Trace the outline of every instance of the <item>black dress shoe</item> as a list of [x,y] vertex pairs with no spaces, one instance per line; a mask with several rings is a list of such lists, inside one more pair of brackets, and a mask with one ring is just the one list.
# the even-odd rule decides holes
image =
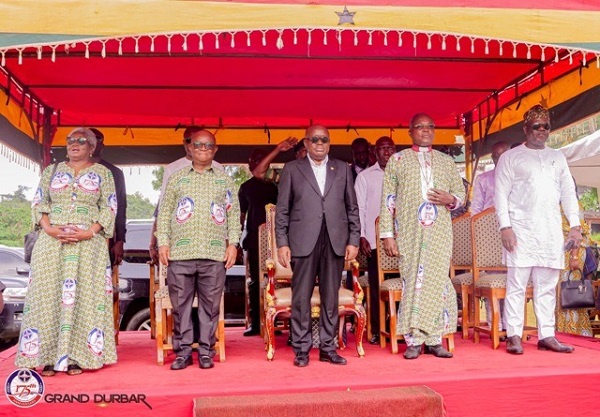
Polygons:
[[447,350],[440,344],[439,345],[431,346],[427,346],[430,353],[435,356],[441,358],[452,358],[453,354]]
[[408,346],[406,351],[405,351],[403,355],[405,359],[414,359],[418,358],[421,353],[421,345],[415,345],[411,346]]
[[549,338],[540,339],[538,342],[538,350],[549,350],[560,353],[570,353],[574,351],[574,349],[572,346],[560,343],[555,337],[547,337]]
[[183,357],[184,356],[180,356],[175,359],[171,366],[171,370],[180,370],[185,369],[185,368],[193,363],[191,356],[187,356]]
[[309,357],[308,353],[298,353],[300,354],[296,354],[294,361],[294,366],[300,367],[304,367],[308,366],[309,362]]
[[369,341],[369,344],[376,345],[380,344],[380,335],[377,333],[375,333]]
[[251,326],[243,333],[243,336],[254,336],[260,334],[260,332],[258,329]]
[[523,354],[523,349],[521,339],[522,338],[516,335],[514,336],[507,337],[507,342],[506,340],[507,345],[506,349],[508,353],[518,355]]
[[209,369],[214,367],[214,363],[212,358],[210,356],[206,355],[203,355],[199,356],[199,367],[202,369]]
[[319,360],[323,362],[328,362],[332,364],[341,365],[346,365],[347,363],[346,359],[341,356],[334,351],[330,352],[326,352],[320,351],[319,356]]

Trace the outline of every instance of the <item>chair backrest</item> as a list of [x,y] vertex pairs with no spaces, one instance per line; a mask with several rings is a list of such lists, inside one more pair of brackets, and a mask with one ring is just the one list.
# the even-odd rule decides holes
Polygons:
[[259,257],[258,256],[259,266],[259,272],[261,281],[266,273],[266,261],[268,258],[268,236],[266,227],[266,223],[264,223],[259,226],[258,233]]
[[452,267],[459,269],[467,269],[472,267],[473,261],[472,245],[471,222],[471,217],[470,213],[466,213],[452,220],[453,241],[452,260]]
[[380,278],[382,274],[391,273],[399,273],[399,269],[400,267],[399,263],[400,259],[397,257],[393,257],[387,256],[383,248],[379,235],[379,217],[377,217],[376,222],[376,241],[377,251],[378,269],[380,273]]
[[477,269],[494,268],[506,268],[502,263],[502,242],[499,230],[499,224],[494,206],[483,211],[472,217],[471,223],[472,237],[473,266]]
[[276,206],[273,204],[269,204],[265,206],[266,214],[267,244],[267,259],[264,263],[272,261],[274,263],[275,271],[275,280],[290,280],[293,274],[290,267],[285,268],[279,263],[277,249],[275,233],[275,220]]

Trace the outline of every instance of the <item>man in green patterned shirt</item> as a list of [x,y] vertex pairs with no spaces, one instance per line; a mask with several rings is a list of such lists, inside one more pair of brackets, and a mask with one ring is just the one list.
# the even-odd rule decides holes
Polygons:
[[241,230],[239,222],[240,212],[234,184],[227,174],[212,167],[212,162],[217,149],[215,136],[204,129],[192,134],[190,143],[186,145],[192,158],[192,166],[183,168],[172,175],[167,185],[165,194],[159,208],[156,237],[158,242],[160,263],[169,266],[168,271],[169,294],[173,307],[174,327],[173,344],[177,357],[171,367],[172,371],[184,369],[192,363],[193,330],[191,313],[194,294],[198,295],[198,317],[200,325],[199,346],[199,366],[204,369],[213,368],[214,345],[216,340],[215,333],[217,326],[221,296],[225,282],[226,270],[235,263]]

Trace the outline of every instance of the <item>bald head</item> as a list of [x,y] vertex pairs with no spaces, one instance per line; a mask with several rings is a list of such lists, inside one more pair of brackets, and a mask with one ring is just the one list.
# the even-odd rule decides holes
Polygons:
[[507,143],[503,142],[496,142],[492,147],[491,151],[491,156],[493,161],[496,166],[497,164],[500,156],[509,149],[509,145]]

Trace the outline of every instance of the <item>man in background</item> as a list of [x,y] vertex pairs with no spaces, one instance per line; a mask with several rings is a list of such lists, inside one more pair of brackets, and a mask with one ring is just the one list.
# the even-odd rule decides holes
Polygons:
[[375,144],[376,163],[358,174],[354,186],[358,204],[361,228],[360,245],[360,250],[368,259],[368,273],[370,297],[370,307],[369,316],[371,325],[372,337],[369,341],[370,344],[379,344],[380,340],[379,305],[379,286],[377,257],[375,220],[379,216],[384,173],[389,157],[397,151],[392,138],[383,135]]
[[127,196],[124,175],[121,169],[110,163],[102,158],[102,152],[104,148],[104,135],[99,129],[91,128],[97,140],[97,144],[93,154],[93,157],[96,162],[104,166],[110,170],[113,176],[115,187],[118,208],[115,221],[114,236],[109,239],[109,249],[111,265],[120,265],[123,259],[124,245],[126,240],[127,200]]
[[369,166],[369,142],[365,138],[359,137],[354,140],[351,145],[351,150],[353,162],[351,165],[351,169],[353,178],[355,180],[358,174]]

